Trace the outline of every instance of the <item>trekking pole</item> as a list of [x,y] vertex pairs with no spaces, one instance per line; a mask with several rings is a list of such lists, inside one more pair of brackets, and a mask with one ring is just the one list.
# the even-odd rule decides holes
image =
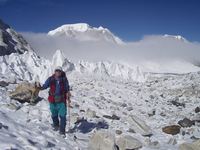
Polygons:
[[67,104],[68,108],[68,123],[69,131],[71,126],[70,121],[70,103],[69,100]]

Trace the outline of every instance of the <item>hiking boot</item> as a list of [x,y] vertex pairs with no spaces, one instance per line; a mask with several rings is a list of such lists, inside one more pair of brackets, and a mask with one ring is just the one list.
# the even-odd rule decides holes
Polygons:
[[65,132],[63,131],[59,131],[60,136],[61,135],[65,135]]
[[59,126],[55,126],[53,125],[52,127],[54,131],[58,131],[59,130]]
[[59,133],[64,139],[66,137],[65,132],[61,131],[59,131]]

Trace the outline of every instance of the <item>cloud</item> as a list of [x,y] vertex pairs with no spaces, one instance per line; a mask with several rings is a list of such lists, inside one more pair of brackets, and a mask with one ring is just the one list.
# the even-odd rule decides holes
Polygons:
[[49,36],[45,33],[30,33],[24,32],[23,35],[32,46],[39,55],[50,59],[55,51],[56,49],[61,49],[69,59],[74,61],[81,60],[98,61],[102,60],[115,61],[119,62],[120,61],[124,62],[133,63],[145,61],[161,61],[182,60],[189,61],[195,63],[199,63],[200,57],[200,43],[196,42],[192,42],[179,40],[171,37],[165,37],[161,35],[149,35],[138,41],[129,42],[122,45],[113,44],[103,41],[94,42],[88,41],[81,41],[73,39],[69,39],[65,37],[53,37]]

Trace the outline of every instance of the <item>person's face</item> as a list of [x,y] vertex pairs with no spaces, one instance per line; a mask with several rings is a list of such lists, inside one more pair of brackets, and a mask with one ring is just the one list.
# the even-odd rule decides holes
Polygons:
[[60,77],[61,75],[61,71],[59,70],[55,70],[55,77]]

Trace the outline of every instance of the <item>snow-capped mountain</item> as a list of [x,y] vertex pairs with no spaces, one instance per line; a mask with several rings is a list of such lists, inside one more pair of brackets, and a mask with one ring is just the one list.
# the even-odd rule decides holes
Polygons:
[[183,42],[187,42],[187,39],[180,35],[172,35],[166,34],[162,37],[166,38],[175,39]]
[[1,20],[0,21],[0,56],[12,54],[10,53],[17,53],[21,54],[25,52],[26,51],[33,51],[33,50],[23,37],[15,31],[8,25],[6,24]]
[[75,24],[70,24],[62,25],[62,26],[57,28],[53,30],[48,32],[48,35],[53,36],[57,36],[67,38],[76,39],[82,41],[104,41],[113,43],[122,44],[123,42],[120,38],[116,36],[112,33],[106,28],[101,27],[101,26],[97,28],[96,27],[92,27],[89,25],[85,23],[79,23]]

